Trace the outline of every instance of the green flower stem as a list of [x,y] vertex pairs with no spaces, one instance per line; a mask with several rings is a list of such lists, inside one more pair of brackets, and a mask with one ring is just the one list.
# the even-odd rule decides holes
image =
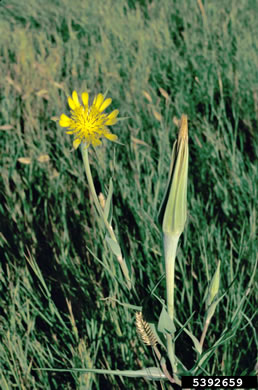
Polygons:
[[103,220],[106,227],[109,233],[111,238],[116,242],[117,242],[117,240],[113,231],[105,216],[97,195],[92,177],[91,171],[89,163],[88,152],[88,148],[83,144],[82,143],[81,149],[83,160],[84,165],[87,178],[91,193],[92,194],[95,205],[99,214]]
[[[94,202],[98,212],[104,222],[105,225],[107,229],[112,240],[116,242],[117,244],[117,240],[111,225],[109,223],[105,215],[101,206],[97,195],[92,177],[91,171],[89,163],[88,153],[88,149],[82,142],[81,147],[81,149],[83,160],[84,165],[87,178],[91,193],[93,197]],[[117,259],[121,267],[123,273],[126,279],[129,290],[131,287],[131,283],[127,266],[124,259],[123,260],[122,256],[118,256]]]
[[200,342],[201,347],[203,347],[204,342],[209,325],[210,321],[211,320],[206,320],[203,330],[201,337]]
[[[174,291],[175,285],[174,281],[175,267],[175,263],[176,253],[178,242],[180,235],[173,235],[164,233],[164,251],[165,257],[166,279],[167,304],[168,313],[174,325]],[[177,379],[177,366],[175,354],[175,349],[174,336],[168,333],[167,338],[167,349],[169,358],[172,366],[173,372],[173,376]]]

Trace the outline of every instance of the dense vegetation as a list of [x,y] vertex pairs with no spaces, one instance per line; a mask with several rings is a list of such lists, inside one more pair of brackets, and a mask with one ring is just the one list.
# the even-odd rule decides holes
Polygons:
[[[1,239],[0,290],[0,388],[5,389],[160,389],[158,382],[104,375],[88,374],[73,371],[59,372],[54,370],[76,368],[137,369],[156,365],[151,349],[141,342],[135,329],[135,311],[127,305],[145,306],[152,315],[159,317],[161,305],[156,297],[165,298],[165,286],[161,236],[157,221],[157,213],[166,184],[172,146],[177,134],[176,120],[184,113],[189,117],[189,150],[188,223],[180,243],[177,259],[175,300],[177,317],[182,324],[189,320],[187,328],[200,338],[203,324],[205,290],[220,258],[221,262],[220,295],[225,294],[216,310],[204,344],[205,349],[211,348],[226,329],[228,336],[224,343],[215,349],[203,367],[205,375],[254,375],[257,341],[254,324],[255,300],[253,276],[256,264],[256,226],[257,172],[256,168],[258,103],[257,1],[249,0],[202,0],[127,1],[3,0],[0,4],[0,136],[1,149],[0,214]],[[113,101],[110,109],[119,109],[121,117],[128,117],[111,128],[118,135],[121,145],[105,141],[102,148],[90,149],[90,159],[97,192],[107,196],[109,178],[113,179],[113,225],[133,275],[136,292],[128,293],[118,264],[105,239],[105,229],[98,217],[88,189],[80,151],[71,152],[72,140],[58,124],[59,114],[68,112],[67,99],[74,89],[78,92],[89,91],[91,97],[107,90]],[[194,365],[195,359],[191,340],[179,331],[177,342],[177,354],[188,370]],[[46,367],[54,371],[35,370]]]

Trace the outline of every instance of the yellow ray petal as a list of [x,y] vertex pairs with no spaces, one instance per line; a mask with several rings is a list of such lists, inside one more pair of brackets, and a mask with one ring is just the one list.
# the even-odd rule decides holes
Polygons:
[[79,146],[81,142],[81,139],[77,138],[73,141],[73,145],[74,149],[77,149]]
[[113,111],[108,115],[108,118],[113,118],[117,117],[117,116],[119,112],[119,110],[117,109]]
[[63,113],[60,117],[59,124],[62,127],[69,127],[71,119],[67,116],[64,114]]
[[107,99],[103,102],[99,108],[99,111],[102,112],[111,104],[112,100],[113,99],[109,98]]
[[83,92],[82,95],[82,100],[85,107],[88,108],[88,106],[89,94],[87,92]]
[[108,115],[107,120],[105,123],[105,125],[112,125],[116,123],[117,122],[117,118],[116,118],[119,112],[119,110],[115,109],[117,110],[115,110]]
[[75,110],[76,106],[76,105],[71,97],[68,97],[68,103],[71,109],[71,110]]
[[95,103],[95,107],[99,109],[103,102],[104,98],[104,97],[100,92],[97,96]]
[[76,107],[79,107],[80,105],[80,104],[77,93],[76,91],[73,91],[72,96],[73,102],[74,102]]
[[103,135],[105,136],[105,137],[110,140],[113,141],[117,140],[118,137],[114,134],[108,133],[107,133]]

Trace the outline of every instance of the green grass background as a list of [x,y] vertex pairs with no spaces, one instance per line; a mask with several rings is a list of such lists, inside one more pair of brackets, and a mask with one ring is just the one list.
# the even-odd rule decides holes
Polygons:
[[[164,273],[162,261],[162,241],[156,217],[166,184],[172,146],[178,131],[172,119],[184,113],[189,116],[189,145],[190,151],[188,205],[188,223],[180,242],[176,266],[176,283],[175,300],[177,317],[182,324],[195,312],[187,326],[199,339],[201,334],[204,312],[204,293],[218,261],[222,260],[220,294],[227,292],[216,310],[204,344],[205,350],[210,349],[226,329],[228,336],[224,344],[215,349],[203,367],[205,375],[246,375],[254,373],[257,342],[255,327],[255,286],[252,280],[256,259],[256,224],[257,172],[256,168],[258,99],[257,1],[253,0],[205,0],[122,1],[48,0],[2,0],[0,4],[0,97],[1,189],[0,216],[1,220],[0,309],[0,386],[5,389],[159,389],[160,383],[102,375],[35,371],[39,367],[134,369],[156,365],[151,350],[143,345],[136,333],[134,311],[116,302],[141,305],[144,300],[150,312],[158,317],[161,305],[154,298],[146,303],[146,298]],[[121,273],[116,261],[105,241],[105,231],[95,211],[86,181],[80,151],[71,152],[72,140],[57,123],[61,113],[68,113],[67,96],[74,90],[80,93],[86,90],[92,95],[108,90],[113,100],[111,109],[118,108],[122,117],[130,117],[111,128],[124,146],[106,141],[102,147],[89,152],[97,192],[106,195],[110,176],[114,184],[114,226],[124,253],[131,266],[137,294],[129,294],[123,285]],[[194,365],[195,357],[190,339],[181,334],[177,339],[176,352],[188,370]],[[163,299],[165,295],[164,277],[154,292]],[[49,155],[49,162],[39,162],[38,157],[43,154]],[[22,163],[21,157],[31,158],[29,164]]]

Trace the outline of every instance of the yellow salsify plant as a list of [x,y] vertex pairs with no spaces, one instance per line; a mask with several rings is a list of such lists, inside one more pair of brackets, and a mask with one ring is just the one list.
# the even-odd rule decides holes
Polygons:
[[131,289],[131,282],[127,265],[123,257],[116,237],[107,215],[101,206],[97,195],[92,177],[89,161],[88,152],[89,145],[96,147],[102,144],[101,138],[105,137],[107,139],[113,141],[117,141],[117,136],[109,131],[108,126],[114,125],[117,121],[118,110],[116,109],[109,114],[104,113],[105,109],[111,104],[112,100],[111,98],[105,99],[104,95],[100,93],[95,97],[91,105],[89,103],[89,95],[86,91],[81,94],[82,104],[80,103],[77,92],[73,90],[72,97],[68,97],[68,102],[70,109],[70,117],[64,114],[61,114],[59,122],[60,126],[69,129],[65,132],[74,136],[73,145],[74,149],[77,149],[81,144],[81,151],[86,174],[91,193],[97,210],[106,227],[110,237],[107,237],[107,241],[115,255],[119,263],[129,289]]
[[[83,371],[97,373],[119,375],[131,377],[143,377],[147,379],[167,380],[171,383],[181,385],[180,377],[183,373],[178,368],[179,362],[175,353],[175,320],[181,326],[180,322],[175,318],[174,301],[174,293],[175,285],[174,281],[176,253],[179,239],[184,229],[187,217],[187,191],[189,150],[188,149],[188,123],[187,116],[183,114],[180,121],[178,137],[173,146],[168,181],[162,202],[158,213],[158,217],[163,236],[163,240],[166,280],[166,291],[167,311],[164,305],[160,315],[157,329],[154,323],[149,323],[144,319],[141,306],[128,305],[136,311],[136,327],[138,334],[142,341],[153,349],[159,367],[150,367],[139,370],[108,370],[88,368]],[[90,106],[89,101],[89,96],[87,92],[81,93],[82,103],[80,103],[77,92],[73,90],[72,97],[68,97],[68,102],[70,109],[70,117],[62,113],[59,123],[61,127],[67,128],[66,134],[74,135],[73,146],[76,150],[81,144],[81,151],[86,174],[90,189],[96,208],[108,231],[107,242],[118,260],[129,290],[133,287],[127,265],[124,258],[112,227],[109,212],[112,193],[112,182],[111,180],[107,201],[102,207],[96,192],[90,169],[88,150],[89,146],[97,147],[102,144],[101,137],[116,142],[117,136],[109,131],[108,126],[116,124],[119,111],[117,109],[108,114],[104,113],[105,109],[111,104],[112,98],[105,99],[104,95],[98,93]],[[207,310],[202,336],[199,342],[194,335],[184,327],[184,331],[191,337],[198,355],[202,355],[202,347],[209,324],[219,300],[216,298],[219,290],[220,262],[211,282],[206,302]],[[172,367],[173,375],[168,371],[165,357],[159,352],[158,343],[166,351]],[[164,336],[162,340],[166,340],[165,345],[159,336],[158,332]]]
[[[89,103],[89,96],[87,92],[83,92],[81,96],[82,104],[79,100],[77,92],[73,90],[72,97],[68,97],[68,102],[70,109],[70,117],[65,114],[61,114],[59,122],[61,127],[67,128],[66,134],[74,135],[73,146],[76,150],[81,144],[81,150],[86,174],[90,189],[96,208],[106,227],[109,234],[107,241],[116,256],[127,283],[129,290],[132,286],[127,266],[122,254],[110,221],[108,218],[108,213],[101,207],[99,199],[97,195],[91,173],[88,154],[88,149],[90,145],[96,147],[102,144],[101,138],[105,138],[112,141],[117,141],[117,136],[109,131],[108,127],[116,123],[119,111],[117,109],[108,114],[104,113],[105,109],[111,104],[112,98],[105,99],[105,96],[99,93],[94,99],[91,105]],[[187,184],[188,162],[188,141],[187,118],[184,114],[181,119],[181,124],[178,138],[173,147],[168,184],[159,213],[159,217],[162,226],[166,269],[167,300],[168,314],[173,324],[174,322],[174,267],[177,244],[180,236],[183,231],[186,220],[186,204]],[[171,334],[167,334],[167,351],[173,370],[173,378],[168,372],[165,362],[157,348],[157,341],[156,336],[151,329],[149,325],[143,318],[141,312],[136,313],[136,326],[138,333],[144,342],[152,346],[159,361],[163,373],[156,368],[143,369],[136,375],[148,377],[150,372],[152,377],[161,378],[165,377],[172,383],[181,383],[177,377],[177,371],[174,344]],[[129,377],[137,372],[129,371]]]
[[[158,218],[162,228],[165,264],[167,301],[167,310],[172,324],[173,332],[175,332],[174,321],[174,277],[176,252],[180,235],[183,232],[187,217],[187,191],[188,169],[188,160],[189,156],[188,143],[188,125],[187,116],[183,114],[181,118],[180,127],[178,137],[173,146],[171,161],[167,186],[159,212]],[[177,363],[175,353],[174,337],[172,332],[166,334],[167,342],[167,351],[173,370],[173,375],[177,380]]]

